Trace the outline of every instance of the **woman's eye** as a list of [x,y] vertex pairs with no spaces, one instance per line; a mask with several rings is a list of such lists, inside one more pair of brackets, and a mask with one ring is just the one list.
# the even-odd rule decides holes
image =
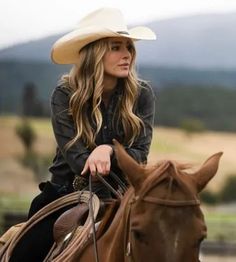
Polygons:
[[119,46],[113,46],[112,45],[111,50],[115,51],[119,50]]
[[131,52],[133,48],[132,45],[128,45],[130,46],[127,46],[127,50],[130,52]]

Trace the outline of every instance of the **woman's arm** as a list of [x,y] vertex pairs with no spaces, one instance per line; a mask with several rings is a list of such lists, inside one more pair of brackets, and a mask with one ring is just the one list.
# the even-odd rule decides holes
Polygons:
[[141,128],[141,132],[139,136],[135,141],[133,145],[129,148],[126,148],[127,151],[137,162],[142,163],[146,163],[152,139],[153,131],[154,120],[155,106],[155,97],[152,89],[149,85],[142,83],[142,85],[140,95],[138,101],[136,110],[137,114],[142,120],[144,124],[144,128]]
[[80,139],[68,149],[65,149],[66,144],[73,138],[75,137],[76,133],[76,129],[73,121],[72,116],[68,115],[68,111],[70,95],[70,91],[64,87],[58,86],[54,91],[51,98],[51,119],[54,133],[58,147],[62,154],[66,162],[67,162],[74,174],[80,174],[84,166],[87,159],[91,152],[83,143]]
[[68,109],[70,96],[70,92],[68,89],[61,87],[57,87],[54,91],[51,98],[52,122],[53,129],[59,150],[61,151],[65,160],[75,174],[80,174],[85,175],[89,170],[92,175],[95,175],[97,170],[101,174],[105,175],[109,174],[110,169],[111,165],[111,157],[113,150],[111,146],[107,145],[101,145],[97,146],[94,150],[89,150],[84,144],[81,140],[77,140],[69,149],[65,149],[66,144],[73,138],[74,138],[76,133],[76,129],[72,117],[68,113]]
[[[125,146],[124,146],[128,154],[134,158],[138,163],[146,163],[152,139],[154,119],[155,107],[155,98],[154,93],[151,87],[145,83],[141,83],[141,88],[139,97],[137,103],[136,107],[135,112],[142,120],[145,126],[141,128],[141,132],[134,142],[131,147]],[[116,166],[117,165],[115,155],[112,160],[112,165]]]

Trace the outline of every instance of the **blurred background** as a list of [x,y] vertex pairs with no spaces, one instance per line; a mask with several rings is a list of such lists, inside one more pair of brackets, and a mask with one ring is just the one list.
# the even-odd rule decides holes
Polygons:
[[130,26],[139,25],[147,25],[157,33],[157,41],[145,41],[136,43],[138,55],[137,60],[137,67],[140,78],[150,81],[156,95],[155,130],[149,160],[150,164],[165,158],[191,163],[197,168],[201,164],[211,155],[219,151],[224,152],[218,173],[201,195],[202,205],[208,228],[208,237],[202,248],[202,260],[208,262],[215,261],[235,261],[236,247],[236,95],[236,1],[215,0],[207,1],[198,0],[178,1],[173,0],[119,1],[75,1],[1,0],[0,5],[0,140],[0,231],[2,232],[12,224],[19,220],[24,220],[31,200],[39,193],[37,184],[50,178],[48,169],[55,151],[55,142],[51,128],[49,100],[52,91],[61,75],[69,70],[70,66],[53,65],[50,59],[50,50],[53,43],[62,35],[75,28],[79,20],[87,13],[97,8],[105,6],[116,7],[122,10]]

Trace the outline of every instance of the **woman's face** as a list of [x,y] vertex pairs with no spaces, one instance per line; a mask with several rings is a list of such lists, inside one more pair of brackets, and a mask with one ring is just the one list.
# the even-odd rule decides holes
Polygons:
[[130,39],[119,37],[109,38],[109,44],[110,48],[109,49],[105,54],[103,58],[104,70],[104,77],[124,78],[127,77],[130,69],[130,65],[131,63],[132,57],[131,53],[133,48],[133,45]]

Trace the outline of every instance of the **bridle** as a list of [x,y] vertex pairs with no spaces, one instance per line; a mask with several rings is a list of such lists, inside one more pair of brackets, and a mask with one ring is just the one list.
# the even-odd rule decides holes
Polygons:
[[[125,254],[125,261],[130,261],[128,262],[134,261],[132,255],[132,249],[131,232],[130,217],[132,206],[136,203],[142,201],[146,202],[151,204],[164,206],[173,207],[178,208],[176,207],[199,206],[200,202],[198,198],[191,192],[193,199],[187,200],[176,200],[164,199],[156,197],[150,196],[148,194],[149,191],[157,186],[162,180],[166,178],[166,177],[162,178],[159,174],[158,176],[154,174],[154,175],[148,179],[148,183],[149,183],[156,180],[157,182],[150,187],[147,188],[147,181],[145,181],[140,190],[138,195],[133,194],[133,196],[129,202],[128,203],[128,210],[126,210],[126,216],[125,223],[126,227],[125,232],[125,245],[124,247],[126,251]],[[167,162],[168,165],[165,165],[166,168],[162,170],[164,172],[169,165]],[[186,187],[185,189],[189,192],[191,191]],[[174,171],[177,172],[177,170]]]

